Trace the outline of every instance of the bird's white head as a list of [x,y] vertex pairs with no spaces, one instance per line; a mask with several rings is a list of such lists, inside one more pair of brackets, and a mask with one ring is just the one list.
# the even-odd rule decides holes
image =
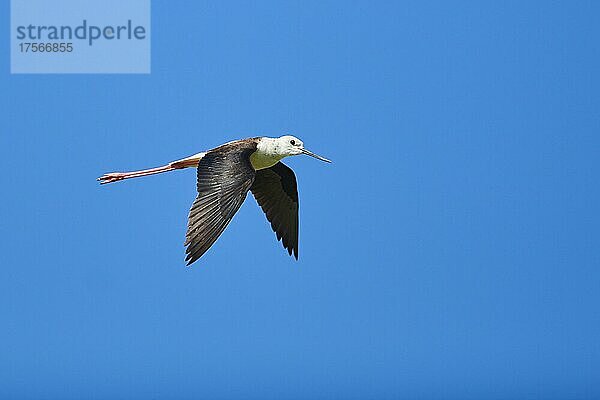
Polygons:
[[330,163],[331,161],[312,152],[304,148],[304,144],[301,140],[296,137],[290,135],[286,135],[275,139],[274,140],[276,144],[276,150],[280,155],[284,157],[303,154],[309,155],[322,161]]
[[254,168],[257,170],[271,167],[285,157],[297,155],[301,154],[305,154],[326,162],[330,163],[331,161],[325,158],[315,154],[305,149],[302,141],[296,137],[288,135],[277,138],[272,138],[264,137],[260,139],[257,145],[257,150],[249,157]]

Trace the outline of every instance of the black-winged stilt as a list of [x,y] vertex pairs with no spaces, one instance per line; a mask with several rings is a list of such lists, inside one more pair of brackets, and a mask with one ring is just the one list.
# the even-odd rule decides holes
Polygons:
[[251,191],[265,214],[278,240],[281,240],[288,253],[298,259],[298,196],[296,179],[294,172],[279,160],[289,156],[305,154],[329,163],[331,161],[305,149],[301,140],[293,136],[288,135],[277,138],[259,137],[233,141],[207,151],[155,168],[130,172],[120,172],[108,173],[98,178],[101,184],[110,183],[126,179],[161,173],[189,167],[197,167],[197,185],[198,195],[191,207],[189,214],[185,245],[187,266],[200,258],[211,246],[225,229],[246,198],[248,191]]

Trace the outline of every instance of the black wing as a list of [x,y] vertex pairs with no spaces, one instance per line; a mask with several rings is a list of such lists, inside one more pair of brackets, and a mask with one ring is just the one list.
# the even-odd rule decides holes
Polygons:
[[298,212],[299,206],[296,177],[293,171],[281,162],[280,162],[269,168],[258,170],[253,185],[252,183],[251,190],[258,203],[264,212],[273,230],[276,234],[278,240],[282,240],[283,245],[288,251],[288,253],[298,259]]
[[224,145],[207,153],[200,161],[198,166],[197,183],[198,196],[195,200],[189,213],[188,228],[186,235],[186,260],[188,265],[196,261],[206,252],[222,233],[244,201],[255,177],[255,171],[252,166],[249,157],[256,147],[251,145],[240,144]]

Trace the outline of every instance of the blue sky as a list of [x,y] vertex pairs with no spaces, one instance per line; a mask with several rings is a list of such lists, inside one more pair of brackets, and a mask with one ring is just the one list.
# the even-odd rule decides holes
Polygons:
[[[3,192],[0,232],[0,397],[23,398],[490,398],[597,398],[600,394],[600,277],[599,226],[600,31],[598,2],[152,2],[152,73],[148,75],[10,75],[9,40],[0,41],[2,64],[0,76],[0,163]],[[310,149],[335,161],[329,165],[301,156],[286,161],[298,175],[300,198],[300,260],[296,262],[283,250],[251,196],[214,247],[190,269],[183,264],[187,212],[195,196],[195,172],[188,170],[100,187],[94,179],[105,172],[155,166],[242,137],[298,135]],[[0,20],[8,22],[9,11],[6,1],[0,9]]]

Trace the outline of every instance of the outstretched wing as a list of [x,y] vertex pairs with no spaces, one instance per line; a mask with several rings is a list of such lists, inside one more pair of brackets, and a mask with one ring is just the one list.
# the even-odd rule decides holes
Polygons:
[[191,264],[200,258],[218,238],[227,226],[244,201],[255,177],[255,171],[252,166],[249,158],[251,153],[255,151],[255,144],[234,143],[229,145],[225,145],[208,152],[200,161],[198,165],[197,184],[198,195],[193,204],[189,214],[185,245],[187,266]]
[[256,175],[251,190],[258,203],[264,212],[273,230],[276,234],[278,240],[282,240],[283,245],[288,251],[288,253],[298,259],[298,211],[299,207],[296,177],[293,171],[283,163],[279,162],[272,167],[256,171]]

